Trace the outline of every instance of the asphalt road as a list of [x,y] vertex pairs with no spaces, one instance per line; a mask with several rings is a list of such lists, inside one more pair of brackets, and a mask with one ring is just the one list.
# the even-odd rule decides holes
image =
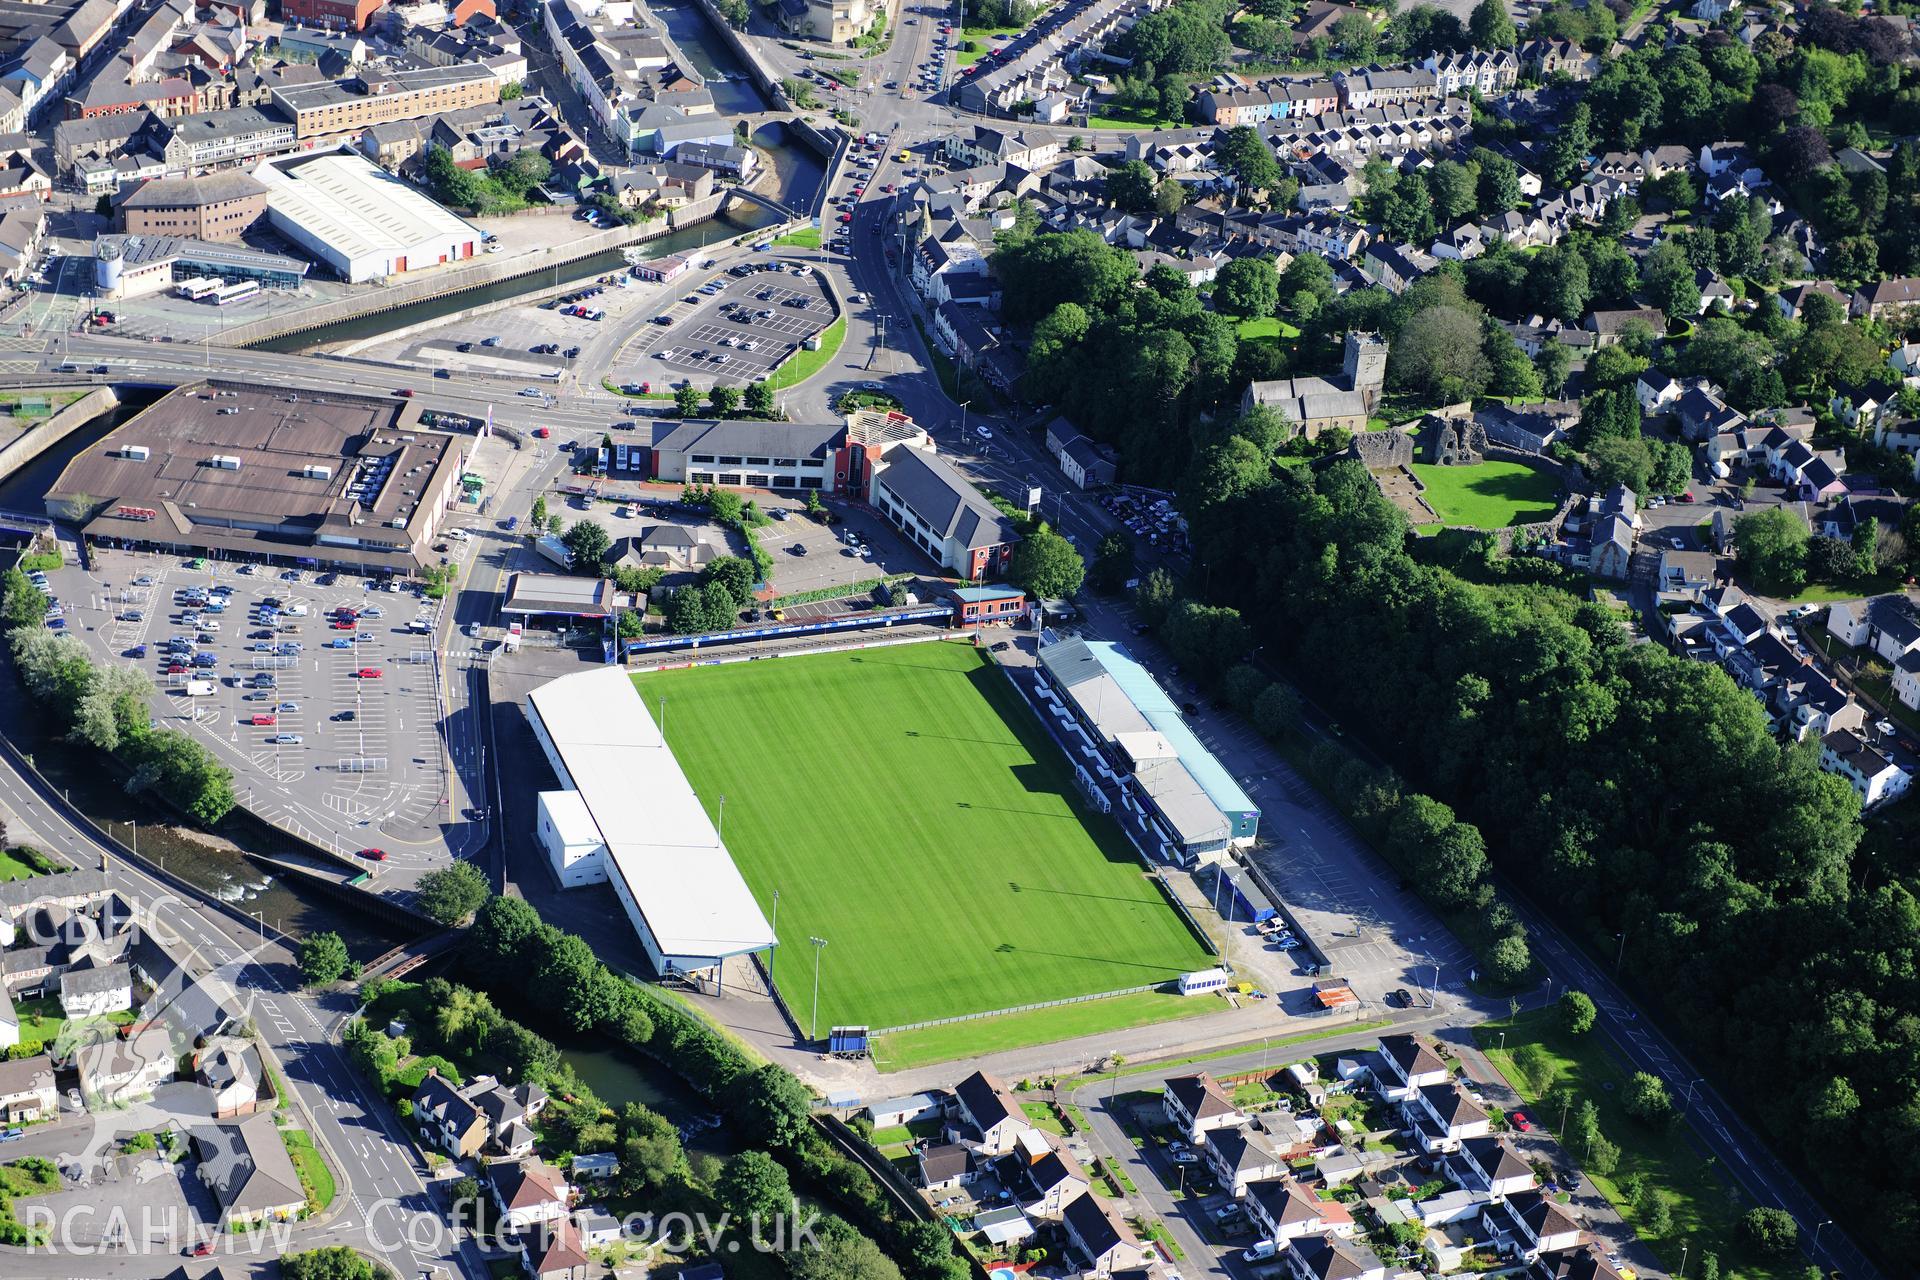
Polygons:
[[[175,890],[115,856],[109,865],[116,890],[154,912],[188,954],[190,971],[202,976],[218,968],[250,1015],[318,1144],[327,1154],[340,1188],[331,1214],[316,1223],[294,1226],[289,1250],[348,1243],[385,1262],[399,1277],[417,1277],[437,1267],[445,1274],[485,1275],[484,1263],[471,1247],[450,1241],[391,1107],[372,1095],[336,1043],[340,1026],[353,1009],[346,995],[312,995],[299,989],[295,957],[288,939],[255,929]],[[0,1270],[11,1278],[159,1277],[178,1263],[178,1244],[170,1243],[103,1256],[78,1255],[54,1250],[5,1250]],[[64,808],[0,759],[0,800],[47,845],[82,866],[98,865],[107,851],[63,817]],[[270,1258],[279,1252],[269,1240],[254,1248],[243,1235],[216,1237],[216,1260]],[[413,1240],[443,1242],[439,1249],[408,1244],[410,1227]]]

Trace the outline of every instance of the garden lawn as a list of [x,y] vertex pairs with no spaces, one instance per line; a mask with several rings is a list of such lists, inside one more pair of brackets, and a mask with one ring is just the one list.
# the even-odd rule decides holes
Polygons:
[[1577,1100],[1592,1099],[1598,1109],[1600,1131],[1622,1148],[1619,1166],[1609,1179],[1581,1170],[1631,1224],[1637,1216],[1619,1191],[1619,1180],[1638,1172],[1668,1200],[1674,1225],[1668,1236],[1642,1236],[1668,1267],[1679,1265],[1681,1242],[1689,1242],[1692,1257],[1711,1251],[1730,1264],[1742,1280],[1799,1273],[1796,1267],[1765,1268],[1744,1256],[1734,1243],[1735,1223],[1750,1205],[1729,1193],[1728,1185],[1690,1141],[1684,1123],[1657,1129],[1639,1123],[1626,1114],[1621,1103],[1631,1073],[1606,1051],[1604,1035],[1597,1029],[1577,1037],[1562,1031],[1554,1008],[1478,1025],[1473,1034],[1488,1058],[1528,1104],[1534,1124],[1558,1130],[1561,1114],[1547,1114],[1539,1107],[1543,1096],[1561,1088],[1571,1089]]
[[0,882],[28,879],[41,873],[37,868],[12,851],[0,850]]
[[1101,113],[1089,115],[1089,127],[1099,129],[1121,129],[1128,130],[1161,126],[1171,128],[1182,127],[1183,121],[1167,117],[1156,111],[1151,111],[1109,103]]
[[1266,317],[1237,321],[1237,334],[1242,341],[1276,345],[1280,339],[1291,339],[1299,337],[1301,330],[1277,317]]
[[976,47],[973,51],[957,50],[955,54],[956,64],[963,67],[971,65],[1003,43],[992,38],[997,35],[1006,35],[1010,39],[1019,34],[1022,28],[1014,27],[991,27],[987,28],[967,28],[962,30],[960,37],[962,41],[972,40]]
[[821,228],[813,226],[806,226],[775,239],[772,243],[774,247],[818,249],[823,241]]
[[[649,710],[671,698],[668,743],[701,797],[726,796],[726,845],[768,915],[779,888],[777,982],[796,1018],[812,1021],[813,962],[819,960],[819,1031],[840,1023],[886,1027],[1164,982],[1211,962],[1206,950],[1144,870],[1110,819],[1084,810],[1065,761],[989,657],[966,643],[934,642],[885,649],[660,672],[635,678]],[[1060,1007],[1011,1030],[983,1020],[957,1036],[962,1051],[983,1052],[1155,1019],[1202,1002],[1129,998]],[[896,1053],[922,1061],[944,1060],[945,1049],[913,1041]],[[815,955],[811,935],[828,943]]]
[[820,347],[816,350],[799,349],[769,378],[769,384],[773,390],[784,389],[798,384],[817,374],[838,354],[846,335],[846,321],[844,316],[833,321],[820,335]]
[[1555,511],[1560,483],[1552,474],[1508,461],[1486,461],[1466,467],[1415,463],[1412,470],[1425,487],[1425,498],[1445,524],[1494,529],[1545,518]]

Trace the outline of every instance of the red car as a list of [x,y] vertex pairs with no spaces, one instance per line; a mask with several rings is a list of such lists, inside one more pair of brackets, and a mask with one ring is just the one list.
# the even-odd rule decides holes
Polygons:
[[359,615],[358,611],[352,607],[343,605],[333,610],[333,615],[336,619],[347,620],[356,620]]
[[552,435],[550,428],[544,427],[536,427],[533,432],[534,438],[544,439],[548,438]]
[[388,856],[384,850],[377,848],[366,848],[358,851],[358,856],[364,859],[379,861],[386,861]]
[[1511,1113],[1509,1118],[1514,1127],[1523,1132],[1529,1132],[1533,1126],[1531,1120],[1522,1112],[1516,1111]]
[[412,398],[415,393],[413,389],[409,388],[395,390],[394,394],[399,397],[406,398]]
[[274,726],[277,722],[277,717],[273,714],[257,714],[251,717],[250,722],[253,726],[260,727]]
[[167,666],[167,674],[172,675],[176,675],[184,673],[186,669],[183,664],[174,663]]
[[1695,495],[1690,491],[1682,493],[1679,497],[1679,501],[1686,503],[1692,503],[1696,501]]
[[356,673],[357,678],[364,679],[377,679],[382,677],[383,672],[380,668],[367,667],[359,669]]
[[350,619],[338,619],[331,624],[333,630],[350,631],[356,630],[357,624],[355,620]]
[[192,1245],[183,1251],[184,1256],[193,1257],[204,1257],[212,1255],[214,1248],[213,1241],[205,1240]]
[[851,214],[842,212],[838,217],[838,221],[842,223],[849,223],[853,220]]

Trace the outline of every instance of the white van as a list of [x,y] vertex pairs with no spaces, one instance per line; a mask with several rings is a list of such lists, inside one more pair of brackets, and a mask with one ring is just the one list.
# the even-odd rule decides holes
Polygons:
[[293,602],[284,607],[281,611],[287,616],[296,617],[303,617],[308,615],[308,606],[302,602]]

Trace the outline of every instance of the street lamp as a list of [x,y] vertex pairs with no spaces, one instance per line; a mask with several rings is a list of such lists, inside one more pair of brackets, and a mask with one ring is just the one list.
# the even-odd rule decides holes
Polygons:
[[1704,1077],[1696,1077],[1687,1086],[1685,1096],[1683,1100],[1682,1114],[1684,1115],[1690,1107],[1691,1101],[1694,1091],[1698,1084],[1704,1082]]
[[1626,933],[1624,929],[1616,934],[1619,944],[1616,955],[1616,977],[1620,972],[1624,954],[1624,945],[1626,938]]
[[1432,982],[1430,989],[1428,1006],[1429,1010],[1437,1007],[1437,994],[1438,976],[1441,967],[1438,961],[1429,956],[1428,958],[1434,969]]
[[814,949],[814,975],[812,1005],[812,1011],[810,1017],[810,1039],[817,1040],[817,1015],[819,970],[821,953],[828,940],[816,936],[808,938]]
[[260,931],[260,937],[263,944],[265,940],[265,932],[264,915],[262,911],[256,911],[247,913],[258,922]]
[[1816,1256],[1819,1252],[1819,1244],[1820,1234],[1826,1225],[1832,1225],[1832,1219],[1827,1219],[1816,1225],[1811,1251]]

